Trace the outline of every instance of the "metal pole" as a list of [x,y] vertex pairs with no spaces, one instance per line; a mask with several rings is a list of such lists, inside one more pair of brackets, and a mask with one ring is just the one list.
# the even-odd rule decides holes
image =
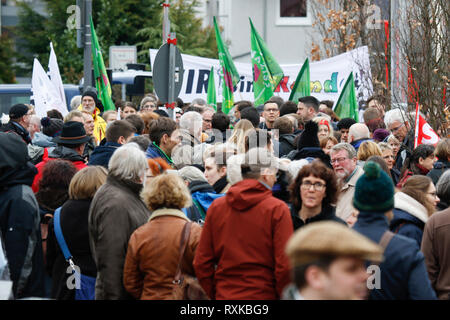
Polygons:
[[84,22],[85,34],[84,57],[84,80],[83,91],[89,86],[93,85],[92,77],[92,73],[91,42],[90,19],[92,12],[92,0],[84,0]]
[[[173,44],[169,44],[169,68],[168,73],[169,75],[168,80],[169,78],[168,85],[168,102],[169,104],[174,102],[175,98],[175,45]],[[174,120],[175,120],[175,114],[174,109],[170,108],[167,109],[170,118]],[[172,39],[176,39],[176,33],[170,33],[170,38]]]
[[165,2],[163,5],[163,26],[162,35],[163,43],[161,44],[165,44],[170,33],[170,28],[169,11],[170,3],[169,5],[169,0],[165,0]]

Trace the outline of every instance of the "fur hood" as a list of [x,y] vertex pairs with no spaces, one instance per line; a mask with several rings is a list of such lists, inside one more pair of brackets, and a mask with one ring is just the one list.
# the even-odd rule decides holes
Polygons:
[[395,203],[394,208],[402,210],[410,214],[425,223],[426,223],[428,219],[428,215],[427,210],[423,205],[416,200],[410,196],[402,192],[397,192],[394,197]]

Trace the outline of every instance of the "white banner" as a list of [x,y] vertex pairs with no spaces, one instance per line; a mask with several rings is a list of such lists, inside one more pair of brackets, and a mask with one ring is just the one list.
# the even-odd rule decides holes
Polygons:
[[52,42],[50,42],[50,48],[51,48],[48,67],[49,69],[48,74],[50,78],[50,79],[58,93],[61,100],[64,104],[61,108],[57,108],[62,114],[64,117],[68,112],[68,111],[66,107],[66,101],[64,89],[62,80],[61,78],[56,55],[53,48]]
[[[368,47],[364,46],[328,59],[310,63],[311,94],[319,100],[331,100],[336,102],[349,74],[353,70],[356,92],[358,101],[366,100],[373,92],[371,77]],[[196,98],[202,98],[206,101],[208,80],[211,66],[214,66],[214,72],[217,96],[217,101],[221,103],[222,81],[220,74],[220,64],[218,59],[212,59],[182,54],[184,73],[182,88],[179,97],[185,102],[190,102]],[[250,63],[234,62],[241,77],[240,81],[235,88],[234,101],[246,100],[253,101],[253,84],[252,68]],[[293,85],[302,65],[303,63],[280,65],[284,72],[284,77],[274,94],[288,100]],[[151,67],[153,65],[158,49],[150,49]]]

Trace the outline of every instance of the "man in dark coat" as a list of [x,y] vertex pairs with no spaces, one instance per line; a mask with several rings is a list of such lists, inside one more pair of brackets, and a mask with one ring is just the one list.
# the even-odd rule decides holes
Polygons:
[[289,116],[284,116],[275,120],[273,125],[273,129],[278,130],[279,138],[278,136],[279,146],[279,158],[283,157],[287,155],[292,151],[296,149],[296,144],[295,142],[296,134],[294,134],[294,126],[292,121]]
[[108,169],[108,163],[114,152],[118,148],[129,141],[133,137],[136,130],[131,123],[125,120],[117,120],[108,125],[106,132],[106,144],[96,147],[90,156],[88,165],[101,165]]
[[17,104],[12,106],[9,112],[10,121],[6,124],[0,127],[0,131],[5,132],[13,132],[19,135],[26,144],[30,144],[32,140],[28,128],[30,121],[31,112],[26,105],[22,104]]
[[436,185],[440,177],[446,170],[450,169],[450,138],[444,138],[439,141],[437,145],[435,150],[435,154],[438,159],[434,164],[432,170],[426,175],[431,178],[434,184]]
[[27,147],[20,137],[13,133],[0,133],[0,224],[2,239],[9,266],[11,280],[13,281],[13,293],[15,298],[36,297],[44,297],[44,265],[40,227],[39,207],[35,197],[30,187],[37,172],[36,168],[29,162]]
[[369,161],[364,167],[365,173],[357,180],[353,202],[354,207],[360,211],[354,229],[380,245],[384,243],[385,250],[384,254],[385,260],[379,266],[380,283],[375,283],[374,288],[370,290],[369,300],[403,300],[412,299],[417,300],[436,299],[436,295],[431,286],[425,265],[424,257],[415,241],[401,235],[395,235],[388,230],[389,225],[388,218],[392,218],[392,210],[394,206],[394,187],[390,178],[376,163]]

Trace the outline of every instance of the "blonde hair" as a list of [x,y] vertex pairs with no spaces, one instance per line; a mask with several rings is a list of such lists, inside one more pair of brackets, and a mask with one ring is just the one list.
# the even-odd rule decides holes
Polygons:
[[360,146],[357,152],[357,159],[362,161],[366,161],[369,157],[376,155],[378,156],[382,156],[382,152],[379,146],[375,143],[371,141],[364,141]]
[[238,151],[238,153],[245,153],[245,138],[247,131],[254,128],[253,124],[248,120],[244,119],[241,119],[234,128],[233,134],[231,135],[227,141],[227,143],[233,144],[237,146],[236,147]]
[[100,166],[88,166],[77,172],[73,177],[70,183],[68,193],[70,199],[75,200],[88,199],[93,198],[96,192],[106,181],[107,176],[108,172],[104,167]]
[[151,183],[147,183],[141,195],[143,200],[150,210],[156,210],[162,208],[171,208],[180,209],[191,206],[192,203],[190,193],[182,178],[176,174],[172,173],[164,173],[152,179]]

